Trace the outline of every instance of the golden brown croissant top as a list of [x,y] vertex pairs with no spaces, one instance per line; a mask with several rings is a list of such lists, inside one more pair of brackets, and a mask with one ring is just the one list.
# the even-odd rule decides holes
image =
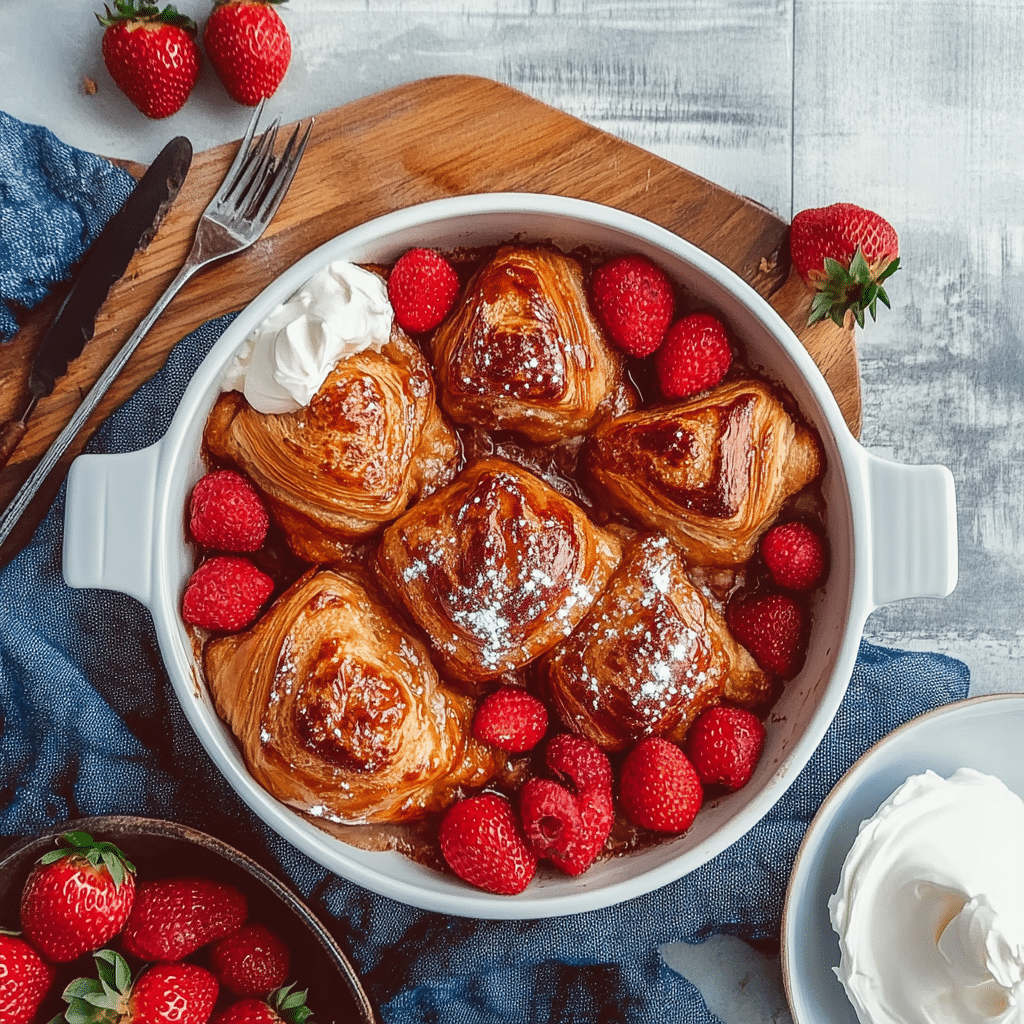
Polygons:
[[632,407],[631,390],[626,386],[621,357],[607,342],[588,305],[581,266],[575,259],[548,248],[505,246],[474,275],[455,313],[438,328],[431,345],[444,409],[454,421],[465,425],[515,430],[539,442],[553,441],[583,433],[618,401],[617,411]]
[[483,786],[504,766],[500,751],[477,742],[470,734],[472,701],[442,685],[424,647],[397,624],[393,613],[372,596],[357,578],[328,570],[311,570],[291,587],[248,632],[209,641],[204,652],[204,669],[218,712],[236,735],[251,775],[280,801],[323,823],[400,822],[420,817],[450,804],[462,786]]
[[622,546],[612,534],[594,525],[578,506],[531,473],[502,459],[490,458],[471,463],[449,486],[417,504],[385,530],[376,560],[384,585],[425,632],[440,663],[451,676],[472,688],[522,667],[553,646],[580,621],[618,561]]
[[236,392],[226,392],[218,400],[207,422],[205,441],[212,454],[244,470],[265,495],[294,552],[309,562],[336,561],[351,542],[370,534],[399,515],[416,495],[443,485],[454,476],[459,456],[458,441],[438,410],[430,369],[419,349],[396,327],[389,342],[379,354],[369,350],[341,359],[307,406],[293,413],[263,414],[256,411]]
[[662,535],[639,535],[627,543],[623,557],[608,584],[574,632],[541,660],[538,668],[553,707],[566,726],[609,752],[625,750],[647,735],[660,735],[679,742],[699,712],[724,700],[758,709],[772,696],[772,682],[746,650],[734,641],[720,615],[690,578],[682,553]]
[[694,563],[710,566],[735,566],[752,557],[758,539],[776,516],[784,501],[816,478],[823,471],[824,459],[816,434],[793,418],[768,385],[758,380],[734,380],[690,400],[626,414],[599,426],[589,440],[584,461],[604,496],[642,524],[664,531]]

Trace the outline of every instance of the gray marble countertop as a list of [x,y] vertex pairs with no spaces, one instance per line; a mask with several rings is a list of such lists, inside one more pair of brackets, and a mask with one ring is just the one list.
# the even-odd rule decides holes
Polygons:
[[[495,0],[293,0],[282,10],[293,38],[293,63],[273,103],[275,113],[292,120],[414,79],[450,73],[482,75],[502,82],[747,196],[788,219],[800,209],[846,199],[873,208],[898,227],[904,265],[890,286],[893,308],[858,336],[864,407],[862,442],[872,452],[907,463],[943,463],[953,471],[957,489],[961,580],[952,596],[942,601],[914,600],[879,609],[868,621],[865,636],[887,646],[945,652],[969,664],[973,694],[1022,689],[1018,665],[1024,638],[1024,402],[1021,336],[1024,301],[1024,136],[1020,129],[1019,53],[1024,52],[1024,10],[1017,1],[909,0]],[[171,134],[187,134],[197,151],[241,136],[250,112],[228,100],[208,65],[184,110],[165,122],[146,121],[114,87],[100,59],[100,28],[82,0],[50,0],[44,17],[31,0],[0,0],[0,108],[24,120],[45,125],[66,142],[111,156],[149,161]],[[728,1024],[788,1019],[776,961],[728,939],[665,951],[670,963],[700,986],[710,1006]],[[208,0],[180,0],[178,8],[202,21]],[[94,96],[82,89],[87,77],[99,85]]]

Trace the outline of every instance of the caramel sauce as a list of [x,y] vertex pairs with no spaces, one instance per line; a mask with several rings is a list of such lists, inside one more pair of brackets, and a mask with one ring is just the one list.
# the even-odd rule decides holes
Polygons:
[[350,657],[337,639],[331,636],[320,644],[315,661],[315,671],[308,677],[297,682],[303,698],[295,701],[295,723],[308,749],[327,762],[350,771],[373,772],[384,768],[393,758],[406,708],[401,692],[391,679],[364,662]]
[[[491,502],[490,515],[500,516],[514,553],[488,550],[496,538],[485,522],[466,515],[460,524],[467,552],[462,578],[444,579],[443,570],[424,556],[428,582],[435,594],[451,593],[450,616],[465,619],[474,611],[459,596],[474,592],[499,609],[512,634],[527,631],[545,602],[537,602],[521,585],[531,561],[530,544],[543,544],[543,560],[561,566],[580,557],[574,531],[556,514],[550,514],[544,532],[526,537],[518,528],[524,513],[513,494]],[[345,672],[339,652],[325,652],[323,677],[310,682],[317,695],[304,712],[300,725],[307,743],[329,762],[370,772],[389,757],[389,722],[403,711],[390,701],[386,686],[375,695],[370,675],[338,684]],[[536,284],[523,275],[489,283],[488,302],[516,304],[532,325],[530,333],[513,336],[479,320],[473,326],[476,335],[467,350],[482,342],[492,350],[486,367],[459,352],[460,387],[486,395],[500,380],[516,398],[545,400],[564,389],[565,357],[542,328],[545,317],[532,307],[530,295]],[[583,436],[540,444],[512,431],[452,424],[461,449],[461,466],[492,455],[528,470],[580,506],[594,523],[631,534],[636,525],[604,502],[582,464]],[[309,821],[338,838],[364,850],[395,850],[434,870],[451,873],[440,854],[436,835],[442,813],[434,812],[417,821],[380,825],[343,825],[305,814]],[[718,465],[707,468],[705,482],[682,481],[672,492],[680,506],[724,519],[735,512],[737,499],[722,482],[734,476]],[[626,381],[608,398],[602,411],[608,418],[663,402],[653,375],[652,361],[626,357]],[[692,436],[665,425],[647,428],[634,454],[619,453],[632,472],[645,473],[645,455],[670,456],[684,477],[696,442]],[[765,569],[756,564],[730,569],[692,567],[692,578],[720,612],[736,589],[761,587]],[[279,531],[273,528],[264,549],[252,557],[275,581],[275,597],[310,567],[291,554]],[[626,855],[676,838],[637,827],[618,814],[599,860]],[[512,797],[525,780],[535,774],[547,774],[541,762],[542,742],[534,752],[511,759],[506,771],[489,787]],[[824,507],[817,484],[788,500],[782,514],[823,524]],[[373,414],[354,396],[333,398],[331,406],[312,401],[311,414],[341,422]],[[727,450],[740,450],[748,402],[740,401],[715,412],[726,424]],[[497,246],[447,253],[464,287]],[[620,650],[623,671],[651,656],[651,637],[636,637],[631,654],[628,640]],[[513,578],[490,590],[479,578],[481,565],[513,564]],[[351,548],[349,563],[367,572],[376,551],[375,538]],[[493,685],[509,682],[535,689],[535,663],[525,669],[495,677]],[[603,252],[583,247],[568,253],[582,263],[588,281],[593,268],[607,257]],[[640,732],[656,712],[641,701],[629,710]],[[682,288],[677,290],[677,318],[702,307]],[[727,378],[760,376],[746,363],[740,350]],[[777,398],[800,420],[791,395],[768,381]],[[394,609],[402,628],[427,640],[402,610]],[[682,640],[666,632],[656,643],[663,658],[665,645]],[[414,339],[430,361],[431,336]],[[345,472],[326,457],[323,472]],[[615,775],[624,753],[609,753]],[[709,788],[704,804],[714,803],[722,794]],[[206,634],[192,630],[194,644],[200,649]],[[207,465],[218,469],[215,459],[205,452]],[[493,481],[481,480],[480,488],[493,487]],[[554,720],[549,735],[562,727]],[[363,471],[373,464],[369,452]],[[540,872],[558,873],[542,864]],[[349,696],[338,704],[341,689]]]

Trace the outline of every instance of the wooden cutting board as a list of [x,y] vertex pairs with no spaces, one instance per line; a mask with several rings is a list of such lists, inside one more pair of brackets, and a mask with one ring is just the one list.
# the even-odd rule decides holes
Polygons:
[[[412,204],[458,194],[505,191],[551,193],[608,204],[663,225],[729,266],[772,302],[819,364],[854,434],[860,433],[861,403],[854,331],[827,323],[805,326],[811,297],[790,267],[786,242],[787,223],[762,206],[495,81],[467,76],[447,76],[412,82],[317,115],[308,149],[287,198],[262,239],[247,252],[207,268],[185,285],[155,325],[0,552],[0,563],[10,558],[28,539],[54,498],[69,465],[104,418],[161,367],[174,343],[206,320],[244,306],[284,268],[331,237],[369,219]],[[221,181],[237,147],[235,142],[197,154],[183,189],[152,243],[135,257],[99,312],[94,337],[49,398],[38,403],[23,441],[0,476],[0,508],[8,502],[114,354],[170,282],[188,252],[199,216]],[[0,370],[0,421],[20,415],[28,400],[27,380],[31,357],[66,293],[66,285],[26,316],[19,334],[3,348]],[[138,177],[143,166],[117,161]]]

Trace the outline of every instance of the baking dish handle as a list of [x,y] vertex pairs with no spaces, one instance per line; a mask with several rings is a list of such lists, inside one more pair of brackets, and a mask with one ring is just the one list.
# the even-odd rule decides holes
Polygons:
[[150,607],[153,577],[152,549],[155,526],[155,494],[161,443],[157,443],[148,448],[121,454],[88,454],[75,459],[68,474],[62,561],[63,576],[68,586],[122,591]]
[[951,472],[943,465],[905,465],[865,453],[871,518],[872,546],[872,596],[875,607],[913,597],[942,598],[951,593],[957,583],[958,567],[957,531],[954,482]]

